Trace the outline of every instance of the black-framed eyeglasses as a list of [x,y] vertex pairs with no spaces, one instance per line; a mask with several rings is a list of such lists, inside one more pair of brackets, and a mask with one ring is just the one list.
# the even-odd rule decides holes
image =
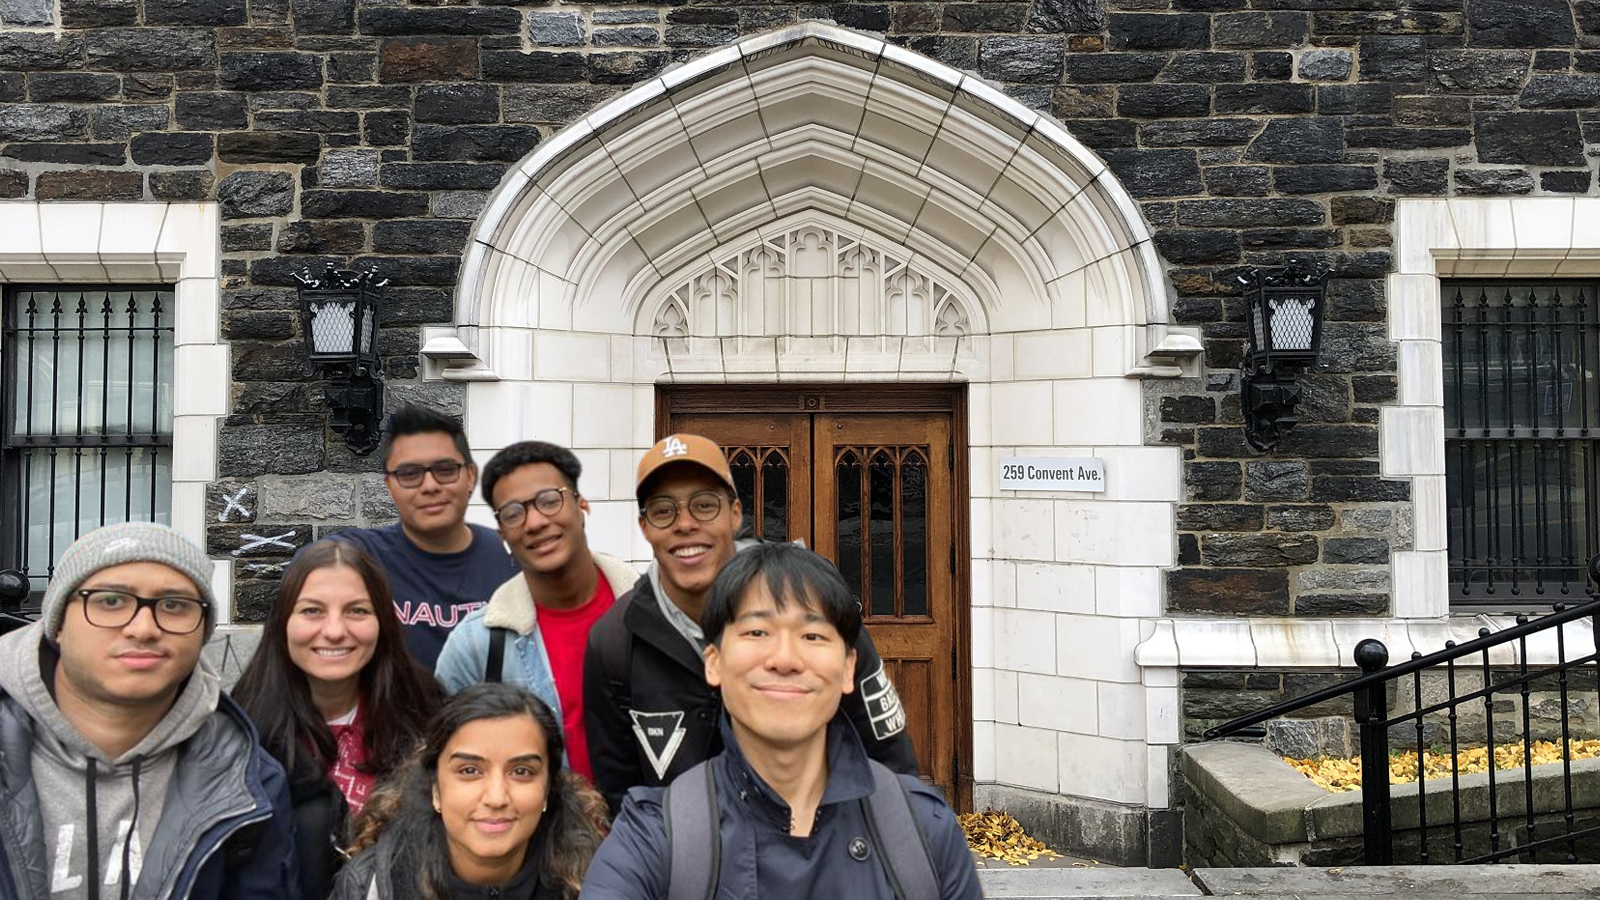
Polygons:
[[386,475],[394,478],[400,486],[413,489],[421,485],[425,475],[431,473],[440,485],[455,483],[465,467],[464,463],[451,460],[442,460],[426,466],[414,464],[401,465],[391,470],[385,470]]
[[509,501],[495,510],[495,516],[500,525],[506,527],[516,527],[524,522],[529,508],[536,510],[543,516],[550,517],[558,514],[565,504],[565,495],[569,493],[577,494],[570,488],[563,486],[543,489],[526,499]]
[[663,495],[654,497],[646,501],[641,512],[646,522],[657,529],[668,529],[677,521],[680,508],[687,507],[692,518],[700,522],[711,522],[721,514],[725,502],[723,494],[713,490],[703,490],[690,495],[687,500],[681,501]]
[[179,635],[190,634],[200,627],[205,620],[207,605],[198,598],[171,596],[148,598],[122,591],[106,589],[82,589],[73,594],[82,600],[86,620],[95,627],[112,629],[126,627],[138,614],[139,610],[147,607],[151,609],[156,624],[163,632]]

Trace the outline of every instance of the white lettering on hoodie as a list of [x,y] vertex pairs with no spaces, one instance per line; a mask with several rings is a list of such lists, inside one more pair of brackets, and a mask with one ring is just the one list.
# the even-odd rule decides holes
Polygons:
[[[105,875],[103,885],[114,886],[120,884],[124,844],[128,843],[130,881],[137,882],[142,866],[142,846],[138,833],[132,831],[131,819],[124,819],[119,822],[116,839],[99,868]],[[73,823],[60,825],[52,855],[51,894],[75,891],[83,886],[85,874],[72,872],[77,828]]]
[[[164,844],[155,840],[181,749],[215,713],[220,695],[220,679],[202,659],[164,716],[134,747],[109,760],[64,717],[44,679],[56,675],[42,663],[42,625],[38,624],[0,636],[0,689],[27,715],[32,727],[29,768],[36,796],[40,843],[28,872],[30,883],[22,893],[59,900],[79,900],[96,883],[122,886],[124,847],[131,874],[141,870],[144,850]],[[98,859],[88,859],[88,827],[96,827]],[[162,884],[173,876],[164,863],[148,874]],[[205,811],[185,810],[185,815],[201,814]]]

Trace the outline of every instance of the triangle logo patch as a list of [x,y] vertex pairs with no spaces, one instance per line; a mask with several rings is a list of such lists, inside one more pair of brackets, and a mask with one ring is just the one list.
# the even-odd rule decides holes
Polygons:
[[658,780],[664,781],[668,770],[686,735],[686,731],[682,726],[684,715],[683,711],[653,712],[643,712],[632,709],[633,731],[652,767]]

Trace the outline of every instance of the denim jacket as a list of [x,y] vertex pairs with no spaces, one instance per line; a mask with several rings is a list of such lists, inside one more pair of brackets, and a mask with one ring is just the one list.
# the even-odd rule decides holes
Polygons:
[[[508,641],[500,675],[503,682],[522,685],[544,701],[562,722],[560,704],[548,655],[539,634],[536,610],[525,579],[520,573],[501,585],[483,608],[475,611],[453,630],[440,654],[435,675],[452,695],[469,686],[483,681],[488,659],[490,628],[504,628],[512,633]],[[594,553],[596,565],[620,598],[639,577],[637,572],[625,563],[607,555]]]

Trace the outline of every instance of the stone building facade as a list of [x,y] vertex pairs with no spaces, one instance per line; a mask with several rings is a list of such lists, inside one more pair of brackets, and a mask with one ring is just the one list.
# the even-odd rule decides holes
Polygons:
[[[967,686],[956,766],[966,800],[1019,809],[1069,849],[1125,862],[1169,862],[1177,849],[1169,751],[1200,725],[1348,665],[1355,640],[1382,635],[1396,658],[1487,622],[1450,613],[1440,278],[1592,277],[1600,273],[1593,158],[1600,139],[1600,5],[1586,0],[1064,0],[807,4],[469,3],[452,0],[0,0],[0,284],[163,283],[175,290],[171,521],[209,546],[239,629],[261,619],[292,549],[336,529],[390,521],[379,460],[352,454],[330,430],[322,386],[305,364],[293,273],[329,265],[378,268],[391,282],[380,328],[388,404],[415,399],[461,413],[481,457],[524,436],[569,443],[583,458],[593,543],[642,563],[630,486],[636,455],[656,438],[659,385],[904,382],[960,385],[956,659]],[[1237,276],[1295,257],[1332,270],[1321,366],[1302,380],[1301,424],[1265,455],[1244,443],[1237,371],[1246,339]],[[1009,491],[998,487],[998,461],[1012,456],[1100,457],[1104,492]]]

